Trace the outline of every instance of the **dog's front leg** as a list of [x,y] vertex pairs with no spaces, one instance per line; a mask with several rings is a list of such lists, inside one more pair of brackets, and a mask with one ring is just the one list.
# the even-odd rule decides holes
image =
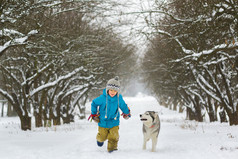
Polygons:
[[152,138],[152,150],[150,151],[155,152],[156,151],[157,139],[156,135],[155,137],[154,135]]
[[143,149],[144,151],[146,148],[146,144],[147,140],[145,136],[144,136]]

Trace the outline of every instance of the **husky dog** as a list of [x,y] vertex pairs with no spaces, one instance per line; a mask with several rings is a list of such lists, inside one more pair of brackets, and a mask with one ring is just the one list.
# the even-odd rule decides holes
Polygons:
[[151,111],[147,111],[143,114],[140,114],[140,118],[142,122],[143,120],[143,131],[144,139],[143,148],[145,151],[146,147],[146,142],[152,139],[152,152],[155,152],[156,148],[157,141],[160,129],[160,120],[157,112]]

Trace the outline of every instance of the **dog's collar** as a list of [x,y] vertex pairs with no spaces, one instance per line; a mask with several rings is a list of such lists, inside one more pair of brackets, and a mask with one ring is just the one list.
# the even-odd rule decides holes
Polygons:
[[150,128],[152,128],[156,125],[154,123]]

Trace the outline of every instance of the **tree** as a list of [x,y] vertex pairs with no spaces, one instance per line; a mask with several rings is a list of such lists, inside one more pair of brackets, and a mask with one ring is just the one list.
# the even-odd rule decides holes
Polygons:
[[[190,105],[191,110],[199,119],[201,115],[201,111],[204,106],[210,115],[218,108],[214,106],[216,103],[228,113],[230,125],[237,125],[237,93],[236,88],[237,82],[236,78],[237,74],[237,70],[234,66],[237,53],[237,32],[234,31],[237,29],[237,13],[234,8],[237,6],[237,2],[224,0],[214,1],[190,1],[172,0],[165,4],[154,4],[158,7],[150,11],[146,21],[150,27],[154,30],[153,34],[154,36],[153,40],[157,39],[156,44],[157,48],[161,47],[165,50],[155,50],[154,52],[158,54],[172,54],[172,59],[168,59],[169,63],[164,65],[171,68],[171,65],[179,65],[181,66],[177,73],[181,74],[183,82],[168,90],[176,91],[180,100],[186,101],[187,107]],[[165,73],[174,78],[177,83],[179,76],[172,73],[160,65],[156,66],[152,66],[160,73],[165,70]],[[159,89],[160,89],[158,84],[152,81],[152,86]],[[167,79],[162,79],[163,82],[169,82],[170,85],[175,83],[175,82],[171,82]],[[168,98],[175,97],[171,94],[165,96]],[[158,14],[162,14],[159,20],[157,17]],[[151,52],[150,47],[148,52]]]
[[[1,16],[3,25],[1,25],[3,40],[1,48],[1,55],[0,72],[4,74],[6,79],[5,83],[9,88],[0,87],[0,93],[12,104],[18,115],[21,121],[21,126],[22,130],[31,130],[31,117],[35,117],[36,127],[44,126],[53,119],[53,124],[57,125],[61,124],[61,118],[66,123],[73,122],[74,110],[78,105],[83,110],[84,105],[91,92],[100,85],[105,83],[108,78],[117,74],[119,69],[126,65],[125,63],[130,60],[134,51],[134,46],[123,44],[120,38],[109,28],[98,25],[96,26],[93,22],[97,16],[102,15],[103,7],[107,1],[66,1],[62,0],[52,1],[30,1],[28,2],[19,0],[17,1],[9,1],[0,7],[5,16]],[[19,9],[14,10],[15,7]]]

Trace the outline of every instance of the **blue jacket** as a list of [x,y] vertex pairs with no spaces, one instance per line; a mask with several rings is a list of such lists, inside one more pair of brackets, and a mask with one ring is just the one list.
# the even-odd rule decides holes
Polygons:
[[[106,93],[106,89],[104,89],[103,92],[103,94],[93,100],[91,104],[91,113],[96,115],[99,110],[100,117],[99,115],[100,121],[98,124],[98,126],[106,128],[111,128],[119,125],[120,121],[120,113],[118,107],[121,109],[124,114],[129,114],[130,112],[130,111],[127,105],[123,99],[121,94],[117,95],[116,95],[113,97],[112,97]],[[107,99],[107,103],[106,101]]]

